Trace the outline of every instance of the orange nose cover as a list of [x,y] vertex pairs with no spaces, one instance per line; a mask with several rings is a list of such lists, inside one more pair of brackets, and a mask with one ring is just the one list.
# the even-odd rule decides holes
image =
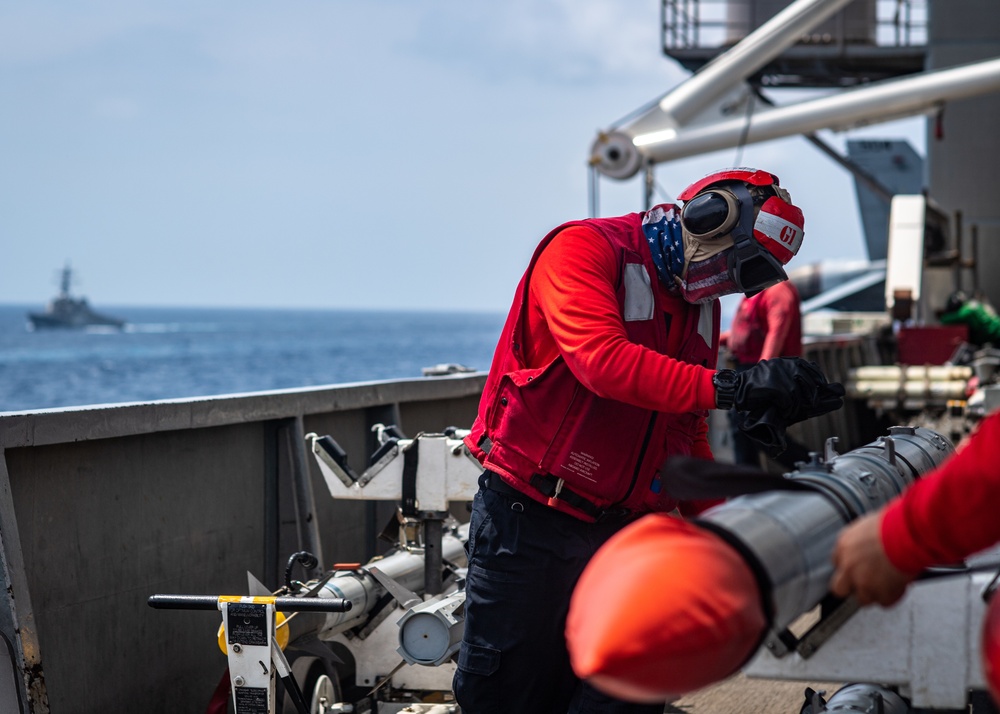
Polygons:
[[724,679],[735,672],[752,655],[767,625],[757,582],[747,564],[733,548],[714,534],[675,517],[659,514],[647,516],[620,531],[597,552],[582,574],[571,601],[566,632],[572,666],[577,675],[612,696],[634,702],[656,702],[674,698]]

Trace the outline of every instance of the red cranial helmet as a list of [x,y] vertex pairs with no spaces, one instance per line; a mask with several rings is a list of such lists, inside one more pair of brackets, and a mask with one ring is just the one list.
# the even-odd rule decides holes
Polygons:
[[799,250],[804,234],[804,220],[801,210],[792,204],[788,192],[779,186],[778,177],[768,172],[750,168],[730,168],[713,173],[688,186],[678,197],[685,203],[680,213],[685,242],[693,241],[706,245],[732,242],[735,248],[731,252],[728,263],[729,274],[741,291],[750,296],[788,277],[783,268]]

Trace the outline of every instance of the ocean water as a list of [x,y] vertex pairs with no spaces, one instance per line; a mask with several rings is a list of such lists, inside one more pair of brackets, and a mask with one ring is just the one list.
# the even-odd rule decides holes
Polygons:
[[39,306],[0,306],[0,412],[228,394],[384,379],[421,377],[423,368],[443,363],[456,363],[487,371],[505,315],[498,313],[335,311],[307,310],[129,308],[98,307],[100,311],[129,321],[124,331],[95,328],[83,331],[27,330],[26,312]]

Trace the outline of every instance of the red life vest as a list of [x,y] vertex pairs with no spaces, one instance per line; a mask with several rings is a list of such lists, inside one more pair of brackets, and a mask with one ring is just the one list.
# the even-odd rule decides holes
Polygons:
[[528,284],[538,256],[559,231],[574,225],[586,225],[605,237],[620,258],[617,298],[629,340],[665,354],[669,330],[684,329],[679,351],[673,358],[715,369],[719,334],[719,301],[698,305],[684,305],[684,314],[670,316],[657,309],[661,287],[641,226],[643,214],[636,213],[625,216],[567,223],[550,232],[538,246],[519,285],[497,347],[475,421],[466,443],[482,464],[525,495],[584,520],[594,521],[606,511],[621,509],[633,512],[670,511],[677,503],[660,491],[659,469],[668,456],[689,455],[708,412],[666,413],[652,410],[597,396],[578,381],[561,356],[539,368],[527,368],[523,360],[524,333],[527,323]]

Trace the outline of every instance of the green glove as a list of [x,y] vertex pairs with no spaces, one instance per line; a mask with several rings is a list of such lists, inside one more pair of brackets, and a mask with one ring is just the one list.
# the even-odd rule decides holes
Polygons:
[[940,320],[943,325],[962,324],[969,326],[969,337],[971,341],[979,345],[990,343],[1000,346],[1000,318],[991,307],[976,300],[968,300],[953,310],[940,314]]

